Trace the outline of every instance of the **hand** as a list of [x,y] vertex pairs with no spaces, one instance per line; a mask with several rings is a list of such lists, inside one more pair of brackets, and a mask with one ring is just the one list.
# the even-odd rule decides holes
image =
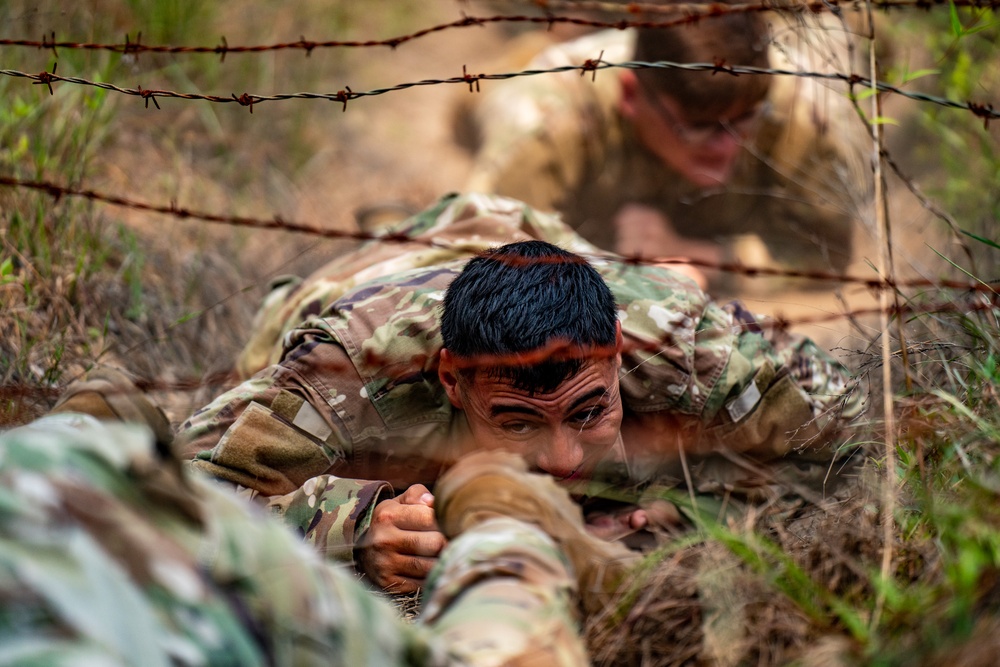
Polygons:
[[[634,255],[650,258],[682,260],[695,259],[715,264],[722,260],[722,250],[717,243],[681,237],[665,214],[655,208],[640,204],[628,203],[617,212],[614,221],[616,236],[616,251],[623,255]],[[708,285],[708,277],[704,271],[687,263],[663,263],[668,268],[692,278],[704,291]]]
[[649,531],[668,530],[680,525],[682,519],[676,506],[666,500],[654,500],[644,507],[638,508],[634,506],[620,511],[588,515],[586,519],[586,528],[590,534],[607,541],[619,540],[638,531],[645,529]]
[[375,508],[370,528],[362,539],[358,554],[358,566],[376,585],[393,593],[413,592],[422,586],[425,578],[436,562],[439,554],[446,544],[446,538],[439,532],[433,509],[434,498],[425,486],[418,484],[410,487],[397,498],[381,502]]
[[615,541],[647,526],[648,520],[645,510],[632,508],[627,510],[614,513],[602,513],[586,516],[586,530],[592,535],[606,541]]

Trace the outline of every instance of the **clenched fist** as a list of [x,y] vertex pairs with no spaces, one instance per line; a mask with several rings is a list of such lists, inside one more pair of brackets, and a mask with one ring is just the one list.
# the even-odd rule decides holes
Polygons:
[[370,528],[359,543],[357,560],[360,568],[377,586],[394,593],[412,592],[420,588],[446,543],[446,538],[439,532],[433,509],[434,497],[425,486],[418,484],[410,487],[397,498],[381,502],[375,508]]

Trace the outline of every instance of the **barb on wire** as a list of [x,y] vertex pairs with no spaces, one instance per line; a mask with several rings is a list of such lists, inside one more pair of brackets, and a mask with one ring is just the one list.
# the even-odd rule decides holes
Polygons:
[[[180,207],[173,201],[166,205],[158,205],[98,191],[63,186],[49,181],[33,181],[0,176],[0,186],[19,187],[43,192],[57,200],[65,196],[80,197],[88,200],[127,208],[172,216],[179,219],[189,219],[241,227],[302,233],[333,239],[417,244],[435,248],[452,249],[452,244],[427,238],[413,237],[398,233],[390,234],[374,234],[366,232],[319,228],[302,223],[287,221],[277,215],[269,219],[216,214]],[[872,290],[914,288],[930,288],[953,289],[996,296],[999,292],[993,284],[974,281],[915,279],[888,279],[815,271],[798,270],[724,262],[718,263],[692,259],[660,258],[606,253],[586,256],[590,259],[619,262],[625,265],[681,264],[749,276],[793,278],[807,280],[860,285]]]
[[[545,69],[532,69],[505,73],[471,74],[463,71],[463,75],[444,79],[429,79],[402,83],[394,86],[363,91],[353,91],[348,87],[335,93],[322,93],[308,92],[261,95],[245,93],[238,97],[233,93],[227,96],[175,92],[168,90],[127,89],[109,83],[92,81],[76,77],[63,77],[47,72],[31,74],[15,70],[1,69],[0,75],[22,78],[44,83],[59,82],[95,87],[127,95],[142,97],[147,102],[151,98],[158,107],[155,97],[205,101],[222,104],[237,103],[245,106],[267,102],[297,99],[318,99],[343,102],[345,111],[347,101],[364,97],[378,96],[418,87],[455,84],[471,85],[483,81],[496,81],[528,76],[548,75],[571,71],[585,72],[613,68],[633,69],[678,69],[737,75],[788,76],[846,82],[852,88],[859,85],[869,86],[871,80],[857,73],[821,72],[728,65],[720,62],[708,63],[689,63],[628,61],[617,63],[602,61],[586,60],[581,65],[567,65]],[[879,92],[896,94],[913,100],[971,112],[986,122],[1000,117],[1000,113],[989,103],[963,102],[919,92],[910,91],[880,81],[874,86]]]
[[462,68],[463,74],[463,79],[467,81],[469,85],[469,92],[480,92],[479,80],[482,75],[471,75],[467,73],[466,65],[463,64]]
[[146,90],[142,89],[141,85],[137,85],[136,89],[139,96],[145,100],[145,108],[149,109],[148,108],[149,101],[152,100],[156,109],[161,109],[156,99],[155,94],[159,91],[150,90]]
[[53,31],[49,34],[51,34],[51,42],[47,41],[47,36],[43,35],[41,43],[36,45],[40,48],[45,49],[51,48],[53,55],[58,59],[58,52],[56,48],[56,43],[55,32]]
[[252,115],[253,111],[254,98],[245,93],[238,97],[234,94],[232,94],[233,99],[237,101],[241,106],[245,106],[249,107],[249,111]]
[[583,77],[588,71],[592,73],[592,82],[596,80],[596,72],[600,64],[604,62],[603,60],[604,50],[602,50],[596,59],[586,59],[580,70],[580,76]]
[[[809,2],[792,2],[782,5],[769,1],[729,5],[710,2],[661,6],[639,3],[617,4],[604,2],[559,2],[552,0],[537,2],[531,4],[540,5],[547,10],[546,16],[500,15],[480,17],[468,16],[403,35],[383,39],[311,41],[302,36],[297,41],[266,44],[230,46],[223,35],[220,44],[209,46],[151,45],[141,43],[141,31],[133,43],[126,34],[125,43],[57,41],[53,32],[39,40],[17,39],[0,39],[0,46],[11,46],[50,49],[58,56],[56,48],[106,51],[137,55],[141,53],[200,54],[218,54],[224,62],[226,54],[256,53],[283,50],[303,50],[307,57],[316,49],[382,47],[396,48],[402,44],[444,31],[488,24],[511,23],[543,24],[549,26],[560,23],[592,28],[666,28],[735,13],[766,12],[777,11],[818,13],[828,11],[839,11],[845,8],[860,11],[867,5],[863,0],[817,0]],[[1000,0],[874,0],[872,8],[882,10],[913,8],[927,10],[949,6],[1000,9]],[[603,20],[551,14],[552,9],[582,10],[633,15],[667,15],[679,17],[666,21],[632,20],[625,19]]]
[[345,89],[339,90],[335,95],[333,99],[342,102],[343,106],[342,108],[342,112],[346,112],[346,109],[348,100],[352,98],[353,92],[349,86],[346,86]]
[[46,85],[51,97],[54,93],[51,83],[55,74],[58,62],[54,62],[51,73],[44,71],[38,74],[38,80],[33,82],[33,85]]
[[984,130],[988,131],[990,120],[996,117],[993,106],[992,104],[979,104],[969,101],[968,104],[969,110],[975,115],[983,119],[983,124]]
[[128,32],[125,36],[125,43],[122,49],[122,54],[124,55],[135,54],[137,57],[139,53],[143,48],[141,42],[141,31],[138,31],[135,43],[130,43]]

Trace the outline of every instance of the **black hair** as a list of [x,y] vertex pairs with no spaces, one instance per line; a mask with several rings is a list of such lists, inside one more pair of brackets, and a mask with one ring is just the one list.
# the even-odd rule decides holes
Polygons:
[[492,377],[508,380],[516,388],[533,393],[550,393],[580,370],[586,360],[598,355],[611,356],[615,351],[617,310],[613,295],[599,273],[580,256],[543,241],[523,241],[487,250],[471,260],[448,288],[443,304],[442,331],[444,346],[457,360],[462,370],[485,371]]

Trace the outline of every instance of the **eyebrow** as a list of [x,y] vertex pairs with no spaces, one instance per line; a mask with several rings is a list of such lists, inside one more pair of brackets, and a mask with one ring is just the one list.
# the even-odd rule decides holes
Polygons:
[[[541,417],[541,413],[537,410],[526,406],[509,404],[498,404],[491,406],[490,411],[491,417],[495,417],[505,414],[524,414],[532,416]],[[590,400],[601,397],[608,393],[607,387],[598,387],[578,398],[569,406],[568,412],[572,412]]]
[[572,412],[585,403],[595,398],[599,398],[608,393],[608,389],[604,387],[597,387],[576,400],[570,405],[569,412]]

